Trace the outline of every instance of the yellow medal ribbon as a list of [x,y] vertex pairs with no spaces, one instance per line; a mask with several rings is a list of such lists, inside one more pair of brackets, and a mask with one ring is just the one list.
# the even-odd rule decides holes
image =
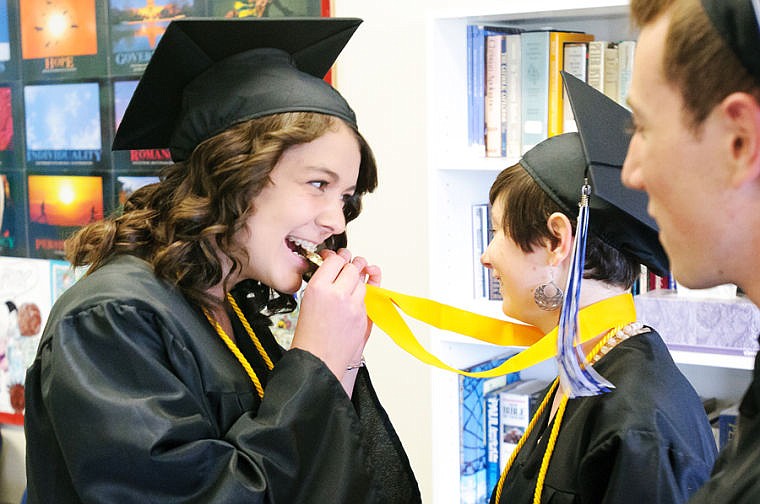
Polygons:
[[[400,347],[424,363],[467,376],[482,378],[498,376],[525,369],[555,356],[557,349],[557,327],[544,336],[537,327],[498,319],[474,313],[427,299],[399,293],[367,284],[365,300],[368,315],[375,325],[387,334]],[[411,317],[434,327],[453,332],[485,342],[501,346],[518,346],[527,348],[493,369],[479,372],[468,372],[449,366],[426,350],[418,341],[399,312],[399,309]],[[593,304],[579,311],[580,343],[585,342],[622,323],[626,324],[636,320],[635,307],[631,293],[625,293]]]

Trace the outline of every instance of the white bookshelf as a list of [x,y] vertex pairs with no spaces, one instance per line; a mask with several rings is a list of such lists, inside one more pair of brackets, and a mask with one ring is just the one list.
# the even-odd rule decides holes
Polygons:
[[[628,2],[617,0],[518,0],[507,2],[492,0],[474,0],[463,7],[429,11],[426,26],[428,93],[428,123],[429,227],[430,258],[429,265],[430,291],[440,301],[491,316],[502,316],[500,302],[473,299],[473,265],[471,205],[486,202],[491,184],[500,170],[515,163],[517,159],[485,158],[482,152],[475,152],[467,146],[466,26],[471,23],[491,24],[502,23],[532,28],[550,27],[571,30],[583,30],[605,40],[636,39],[628,18]],[[437,369],[432,371],[433,465],[433,502],[438,504],[459,503],[459,432],[458,375]],[[706,396],[716,396],[725,402],[737,400],[750,382],[754,355],[731,355],[681,351],[672,351],[674,359],[699,392]],[[431,350],[449,365],[462,368],[504,353],[504,349],[440,331],[431,331]],[[526,377],[548,377],[554,374],[554,362],[547,362],[523,372]]]

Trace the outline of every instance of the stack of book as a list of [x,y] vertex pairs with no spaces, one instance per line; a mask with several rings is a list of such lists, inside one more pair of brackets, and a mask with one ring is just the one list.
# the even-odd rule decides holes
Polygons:
[[616,41],[596,40],[594,35],[581,32],[548,29],[527,31],[519,27],[491,25],[469,25],[467,30],[468,44],[468,143],[479,152],[489,157],[506,157],[515,161],[525,152],[548,137],[576,129],[572,111],[569,107],[560,72],[564,70],[595,87],[617,102],[624,104],[630,83],[635,41],[630,40]]
[[[485,379],[468,377],[463,375],[459,377],[460,397],[460,504],[486,504],[505,464],[525,430],[549,383],[538,380],[521,378],[520,372]],[[491,369],[501,364],[514,354],[506,354],[477,364],[466,369],[473,372]]]

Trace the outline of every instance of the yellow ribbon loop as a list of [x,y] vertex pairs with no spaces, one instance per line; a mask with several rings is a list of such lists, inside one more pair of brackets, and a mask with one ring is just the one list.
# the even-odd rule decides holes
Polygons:
[[[483,378],[503,375],[530,367],[556,355],[557,327],[544,336],[537,327],[484,316],[427,299],[403,294],[374,286],[367,285],[365,303],[369,318],[400,347],[424,363],[467,376]],[[500,346],[528,347],[494,369],[478,372],[470,372],[451,367],[429,352],[420,344],[398,311],[399,309],[414,319],[440,329],[449,331]],[[635,321],[636,315],[632,296],[626,293],[598,302],[579,311],[581,334],[580,343],[588,341],[613,327]]]

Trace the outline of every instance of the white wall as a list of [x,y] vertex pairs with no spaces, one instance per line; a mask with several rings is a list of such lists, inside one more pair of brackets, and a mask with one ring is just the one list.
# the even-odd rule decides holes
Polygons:
[[[376,2],[365,0],[334,0],[334,16],[361,17],[364,21],[339,58],[336,85],[355,110],[360,128],[375,152],[379,169],[379,188],[366,198],[364,209],[357,221],[349,225],[349,248],[383,268],[383,287],[410,294],[428,296],[428,187],[426,147],[425,10],[432,1],[426,0]],[[366,355],[379,396],[397,430],[406,449],[423,493],[423,502],[432,502],[431,378],[429,368],[402,351],[382,332],[374,330]],[[416,334],[426,345],[428,333],[415,329]],[[452,439],[437,442],[458,442]]]

